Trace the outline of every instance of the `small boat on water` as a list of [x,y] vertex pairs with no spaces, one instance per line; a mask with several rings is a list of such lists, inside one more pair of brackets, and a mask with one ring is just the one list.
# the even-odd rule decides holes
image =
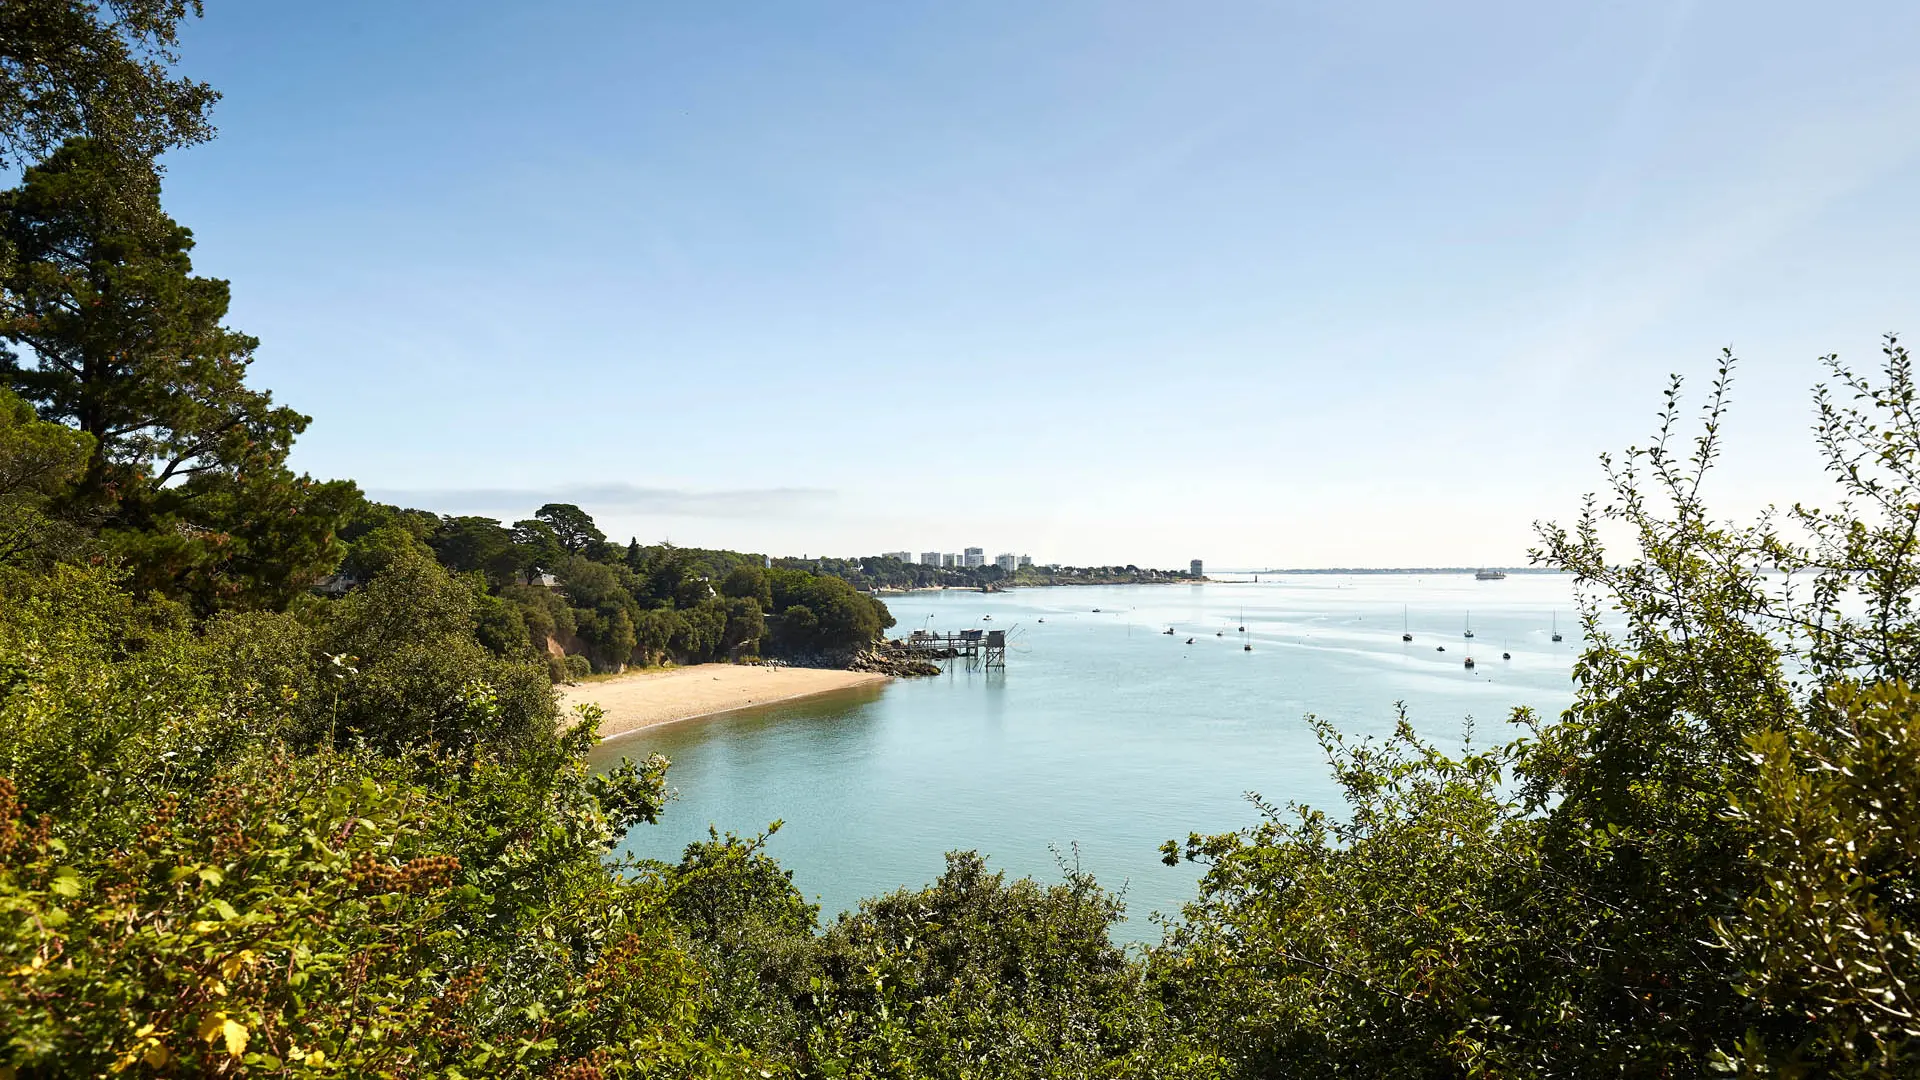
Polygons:
[[1175,635],[1175,630],[1171,627],[1169,627],[1162,633],[1167,636],[1171,636]]
[[1440,652],[1444,652],[1446,651],[1444,646],[1437,646],[1436,651]]
[[1190,645],[1195,643],[1195,638],[1189,637],[1186,642],[1186,644]]
[[1464,637],[1470,639],[1474,637],[1474,633],[1471,628],[1470,621],[1470,612],[1466,617],[1466,625],[1464,635]]
[[1101,613],[1101,609],[1095,608],[1091,609],[1092,613]]
[[1403,629],[1402,642],[1410,642],[1414,639],[1410,632],[1410,626],[1408,620],[1408,613],[1407,605],[1403,605]]
[[1503,571],[1492,569],[1478,569],[1475,574],[1475,579],[1479,581],[1504,580],[1507,575]]
[[1553,615],[1551,641],[1557,643],[1563,640],[1562,636],[1557,629],[1557,610]]
[[1216,632],[1216,637],[1223,637],[1225,632]]
[[1041,618],[1036,621],[1040,623],[1044,624],[1045,620],[1044,618]]
[[1464,667],[1468,670],[1473,670],[1475,667],[1475,663],[1472,657],[1467,657],[1464,661]]
[[993,617],[989,614],[984,616],[983,614],[982,621],[991,621]]
[[1511,656],[1510,652],[1503,651],[1502,656],[1502,660],[1511,660]]

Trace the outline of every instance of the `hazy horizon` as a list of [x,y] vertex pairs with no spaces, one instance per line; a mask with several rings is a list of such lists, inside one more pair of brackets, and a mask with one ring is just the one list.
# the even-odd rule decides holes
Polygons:
[[1068,564],[1520,565],[1537,519],[1569,519],[1600,480],[1595,455],[1647,438],[1668,371],[1701,388],[1726,344],[1742,356],[1720,505],[1728,515],[1823,493],[1807,424],[1822,353],[1872,366],[1883,331],[1919,330],[1911,194],[1920,184],[1920,74],[1908,52],[1920,9],[1883,2],[1839,8],[1644,2],[1589,9],[1522,5],[1172,8],[1134,3],[1020,5],[848,4],[828,9],[351,2],[315,9],[219,6],[185,28],[181,69],[220,88],[219,139],[167,157],[166,206],[197,235],[196,270],[233,280],[232,324],[263,339],[253,381],[315,418],[292,458],[296,467],[432,510],[520,518],[546,501],[579,502],[615,537],[784,554],[985,548]]

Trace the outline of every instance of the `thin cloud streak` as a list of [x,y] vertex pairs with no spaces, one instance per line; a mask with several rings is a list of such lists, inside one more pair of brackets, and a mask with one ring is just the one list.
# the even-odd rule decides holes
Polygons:
[[645,487],[621,483],[584,485],[562,485],[544,489],[487,488],[405,490],[373,489],[367,494],[377,500],[446,513],[493,511],[529,511],[547,503],[573,503],[593,512],[635,512],[668,516],[730,518],[789,515],[817,508],[837,497],[831,489],[801,488],[732,489],[707,491]]

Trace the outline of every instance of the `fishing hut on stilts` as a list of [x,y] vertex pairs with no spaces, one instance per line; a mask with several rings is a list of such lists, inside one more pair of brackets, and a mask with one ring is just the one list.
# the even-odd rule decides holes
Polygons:
[[905,641],[909,653],[921,659],[936,660],[965,658],[970,666],[979,665],[988,668],[1004,668],[1006,664],[1007,630],[968,629],[955,632],[942,632],[927,630],[914,630]]

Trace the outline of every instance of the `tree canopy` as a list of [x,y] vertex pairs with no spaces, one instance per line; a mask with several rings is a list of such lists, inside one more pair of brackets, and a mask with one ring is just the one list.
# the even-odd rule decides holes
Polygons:
[[535,512],[535,519],[546,524],[563,548],[572,554],[585,554],[595,545],[603,545],[607,540],[590,515],[574,504],[548,503]]
[[131,561],[141,585],[187,596],[203,612],[225,603],[281,606],[340,559],[332,535],[352,495],[349,484],[320,484],[285,469],[286,453],[309,420],[245,381],[256,341],[221,324],[229,303],[228,283],[191,274],[191,234],[160,211],[158,180],[150,168],[131,173],[117,150],[98,140],[71,141],[25,173],[21,186],[0,195],[0,238],[14,257],[0,272],[0,376],[46,420],[65,423],[87,437],[90,453],[84,477],[68,501],[103,523],[105,545]]
[[18,167],[41,159],[70,138],[81,136],[104,140],[129,160],[149,159],[167,149],[202,142],[214,133],[208,113],[219,96],[209,85],[172,74],[181,21],[202,12],[199,0],[11,0],[0,8],[0,162]]

